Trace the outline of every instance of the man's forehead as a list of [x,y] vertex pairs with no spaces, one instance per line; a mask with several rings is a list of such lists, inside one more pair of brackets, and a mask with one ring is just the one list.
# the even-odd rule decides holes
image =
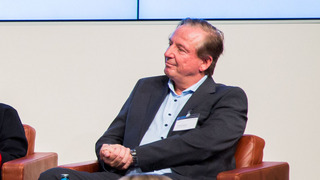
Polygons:
[[169,40],[173,40],[171,39],[175,36],[178,36],[183,39],[189,41],[198,41],[203,39],[203,37],[206,33],[203,29],[197,26],[183,25],[181,26],[179,26],[170,37]]

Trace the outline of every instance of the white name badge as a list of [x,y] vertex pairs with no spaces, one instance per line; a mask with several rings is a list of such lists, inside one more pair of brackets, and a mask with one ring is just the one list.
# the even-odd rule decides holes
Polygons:
[[185,130],[194,129],[196,126],[198,121],[199,115],[200,114],[192,114],[192,115],[180,117],[178,117],[174,127],[173,131],[181,131]]

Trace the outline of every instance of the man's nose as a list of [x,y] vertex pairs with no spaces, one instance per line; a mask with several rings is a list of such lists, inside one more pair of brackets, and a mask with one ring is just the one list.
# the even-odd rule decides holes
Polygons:
[[170,45],[165,52],[164,55],[166,59],[169,59],[173,57],[172,48]]

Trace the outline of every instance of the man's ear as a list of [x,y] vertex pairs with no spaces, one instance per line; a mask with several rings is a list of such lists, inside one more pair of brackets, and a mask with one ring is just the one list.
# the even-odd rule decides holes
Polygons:
[[213,60],[214,59],[210,56],[208,55],[206,56],[205,56],[202,58],[203,62],[200,67],[199,70],[202,72],[206,71],[210,66],[212,64]]

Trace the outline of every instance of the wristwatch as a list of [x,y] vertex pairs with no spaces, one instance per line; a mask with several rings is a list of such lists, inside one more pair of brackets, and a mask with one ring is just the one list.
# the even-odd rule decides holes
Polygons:
[[138,167],[138,161],[137,154],[135,149],[131,149],[130,152],[131,155],[133,160],[133,165],[134,167]]

